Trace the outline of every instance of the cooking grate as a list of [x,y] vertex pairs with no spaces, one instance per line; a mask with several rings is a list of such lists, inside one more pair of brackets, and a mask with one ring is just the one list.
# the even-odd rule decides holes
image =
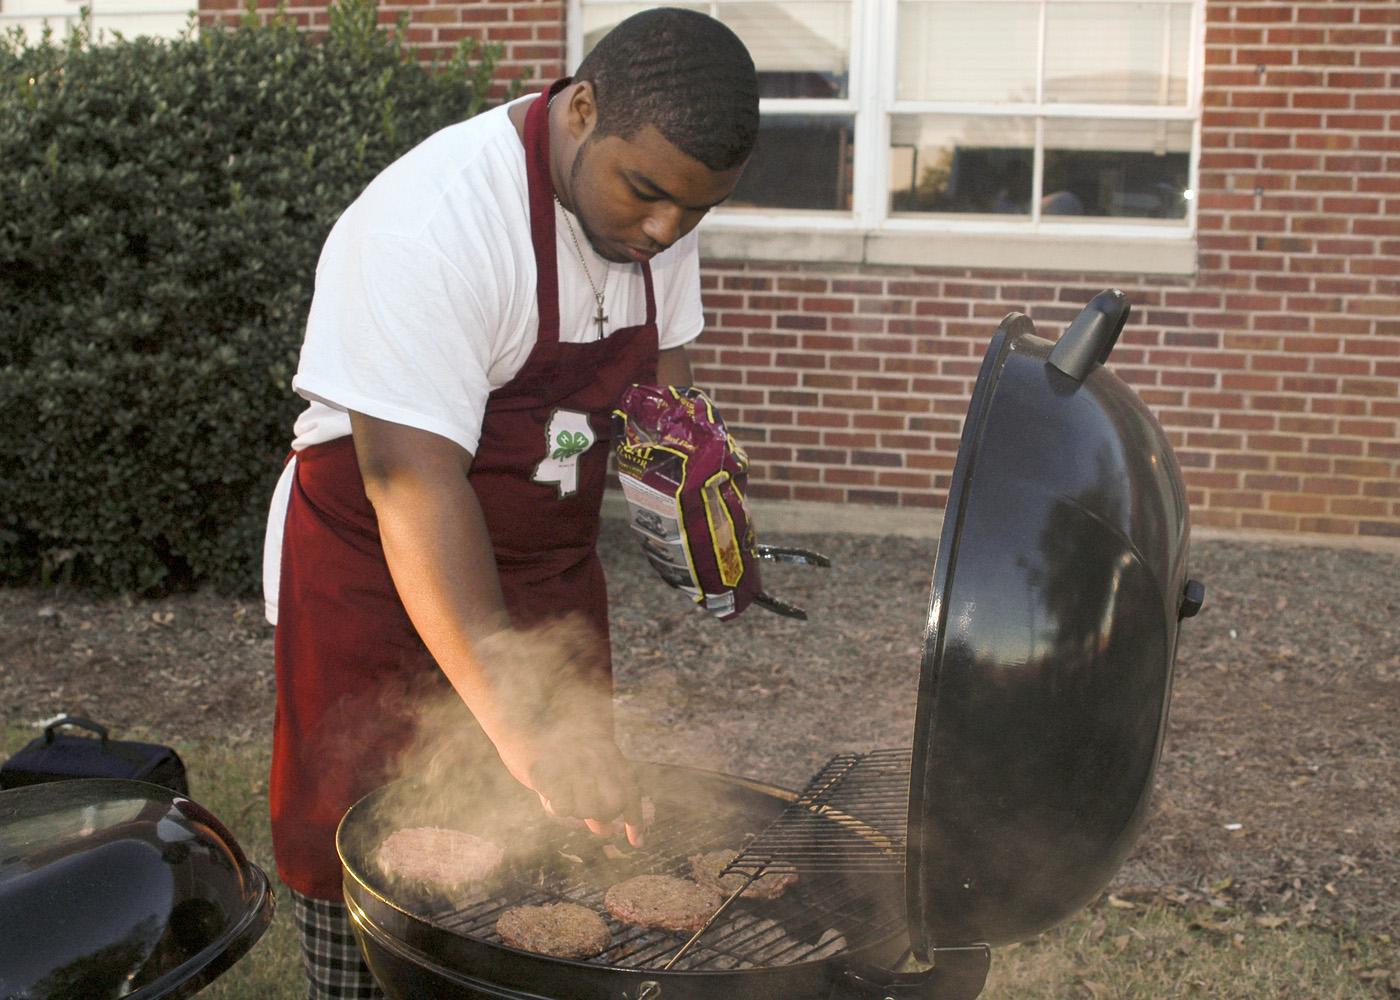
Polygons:
[[830,760],[770,827],[751,843],[724,871],[755,875],[762,871],[781,872],[856,874],[860,873],[902,876],[904,870],[912,750],[906,748],[837,755]]
[[[495,922],[508,907],[571,901],[603,914],[613,934],[612,946],[589,963],[627,969],[730,970],[771,967],[823,959],[889,939],[904,930],[902,862],[910,751],[835,756],[756,839],[752,831],[766,820],[680,797],[657,801],[658,823],[649,834],[647,847],[618,860],[566,870],[554,862],[516,875],[489,898],[455,906],[424,900],[421,915],[439,928],[493,944],[501,944]],[[740,895],[704,933],[702,938],[624,925],[606,913],[602,900],[609,886],[638,874],[690,875],[689,857],[714,850],[743,848],[732,868],[778,858],[800,879],[778,900],[752,901]]]

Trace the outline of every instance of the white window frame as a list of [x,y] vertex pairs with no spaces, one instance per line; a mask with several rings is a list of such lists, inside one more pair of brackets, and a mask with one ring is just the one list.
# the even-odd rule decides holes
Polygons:
[[[701,229],[702,254],[710,259],[804,261],[823,263],[1134,273],[1193,274],[1197,266],[1197,197],[1188,197],[1185,220],[1125,222],[1040,217],[1039,202],[1045,117],[1182,121],[1193,127],[1188,179],[1191,192],[1198,191],[1204,58],[1205,0],[1191,0],[1186,104],[1182,106],[1141,106],[1047,103],[1043,99],[1044,73],[1037,73],[1037,102],[1029,104],[896,100],[897,0],[852,0],[849,96],[844,99],[763,99],[761,113],[841,114],[854,116],[853,206],[850,212],[721,208],[709,214]],[[992,115],[1035,119],[1036,139],[1031,220],[965,219],[949,214],[893,217],[888,210],[890,116],[922,113]],[[582,56],[582,0],[567,0],[566,35],[568,65],[576,67]],[[1038,47],[1043,61],[1046,32],[1045,4],[1041,6]],[[1083,3],[1114,3],[1122,0],[1077,0]],[[706,0],[712,13],[716,0]]]

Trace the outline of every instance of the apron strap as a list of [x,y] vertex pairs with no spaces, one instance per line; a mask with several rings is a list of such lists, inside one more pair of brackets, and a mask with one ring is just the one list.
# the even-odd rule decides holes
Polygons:
[[527,111],[525,126],[525,146],[532,235],[537,271],[537,301],[539,316],[538,343],[556,343],[559,335],[558,277],[556,250],[554,192],[549,164],[549,101],[571,81],[571,77],[562,77],[554,82],[546,93],[535,100]]

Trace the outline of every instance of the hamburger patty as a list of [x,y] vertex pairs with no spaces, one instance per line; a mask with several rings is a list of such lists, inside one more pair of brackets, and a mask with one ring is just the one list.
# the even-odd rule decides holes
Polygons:
[[[697,883],[720,893],[727,897],[743,885],[748,876],[745,872],[733,872],[720,876],[723,869],[738,856],[739,851],[722,849],[692,856],[689,860],[693,877]],[[770,900],[778,898],[792,885],[799,881],[796,873],[775,871],[763,875],[748,885],[739,899]]]
[[513,907],[503,912],[496,924],[496,931],[508,946],[555,957],[579,959],[593,957],[608,949],[612,940],[611,932],[602,917],[592,910],[572,903],[556,903],[537,906]]
[[639,875],[612,886],[605,895],[604,905],[611,914],[621,921],[636,926],[692,933],[700,928],[723,900],[716,891],[686,879],[657,875]]
[[396,830],[381,843],[378,852],[378,862],[385,874],[393,878],[431,884],[439,888],[452,888],[483,881],[490,877],[501,864],[505,852],[498,845],[462,831],[425,826]]

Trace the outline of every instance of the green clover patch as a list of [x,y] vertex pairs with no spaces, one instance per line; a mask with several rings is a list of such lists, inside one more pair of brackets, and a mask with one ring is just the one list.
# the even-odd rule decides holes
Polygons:
[[561,431],[555,441],[556,447],[550,456],[552,460],[565,460],[580,454],[587,450],[590,443],[589,438],[581,432]]

